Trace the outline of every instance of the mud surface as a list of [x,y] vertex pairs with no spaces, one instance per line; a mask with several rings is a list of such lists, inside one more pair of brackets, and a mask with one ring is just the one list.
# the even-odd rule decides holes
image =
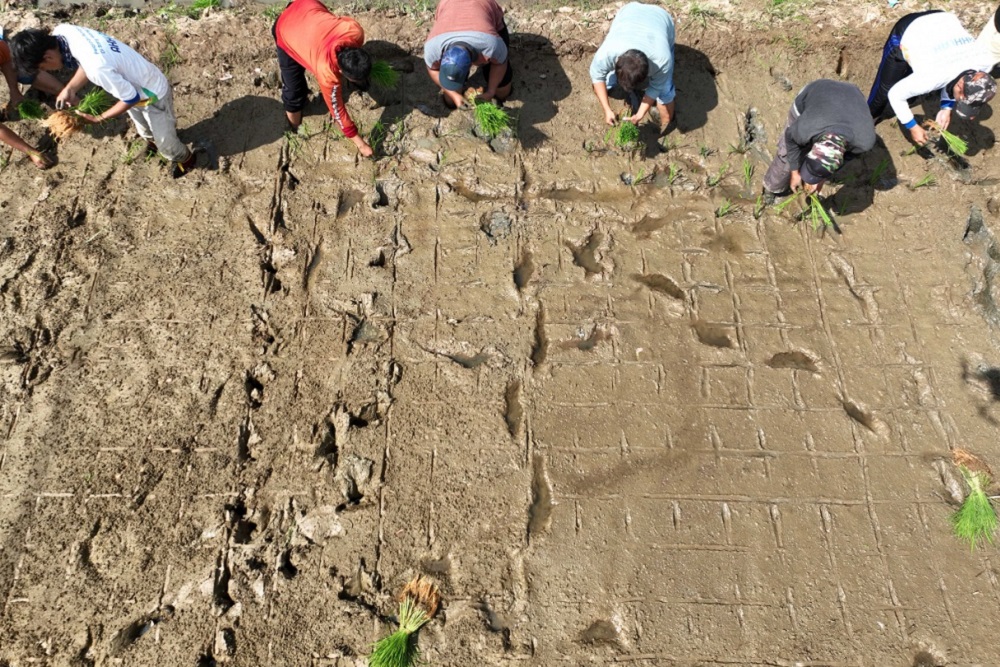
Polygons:
[[[831,206],[841,233],[814,231],[788,213],[753,217],[754,199],[794,92],[814,77],[840,75],[866,90],[893,13],[854,6],[772,26],[768,15],[681,14],[677,69],[679,121],[664,150],[644,125],[645,146],[630,154],[606,149],[586,70],[611,12],[514,9],[517,141],[492,147],[473,135],[468,115],[446,112],[416,58],[430,14],[394,11],[360,16],[381,54],[405,72],[399,92],[352,97],[349,105],[367,132],[379,120],[387,130],[381,160],[359,161],[351,144],[325,129],[321,101],[308,109],[308,138],[285,138],[268,24],[258,8],[216,12],[197,20],[75,15],[160,57],[179,57],[171,72],[184,139],[204,145],[203,169],[174,182],[156,160],[125,159],[135,135],[121,122],[58,146],[59,166],[41,174],[15,154],[0,179],[0,665],[362,665],[370,643],[390,629],[394,595],[413,574],[427,573],[441,585],[446,607],[419,639],[431,664],[924,665],[996,664],[997,556],[993,546],[971,552],[949,534],[954,478],[942,460],[959,444],[998,466],[998,173],[993,145],[996,117],[958,129],[974,143],[968,169],[911,154],[897,127],[880,125],[886,145],[846,167]],[[8,31],[40,21],[28,12],[6,12]],[[978,30],[989,6],[963,13]],[[38,141],[39,130],[20,122],[16,129]],[[937,185],[913,188],[929,172]],[[814,23],[828,29],[806,42]]]

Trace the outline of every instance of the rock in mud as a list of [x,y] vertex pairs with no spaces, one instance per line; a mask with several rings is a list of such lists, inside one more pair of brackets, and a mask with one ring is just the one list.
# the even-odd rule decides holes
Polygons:
[[512,130],[508,129],[503,131],[496,137],[489,141],[489,146],[495,153],[504,154],[511,152],[516,148],[517,144],[514,138]]
[[498,240],[506,238],[510,234],[512,226],[512,221],[509,215],[501,211],[495,211],[484,216],[481,222],[480,228],[487,237],[492,245],[496,244]]
[[311,510],[304,515],[296,518],[296,525],[300,534],[314,544],[323,544],[326,540],[344,535],[344,530],[337,515],[336,508],[331,505],[324,505]]

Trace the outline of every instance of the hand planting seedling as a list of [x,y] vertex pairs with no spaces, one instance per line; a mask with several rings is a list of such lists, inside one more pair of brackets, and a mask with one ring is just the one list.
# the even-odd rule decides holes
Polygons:
[[505,130],[511,128],[511,120],[510,115],[491,101],[487,101],[483,102],[475,101],[473,111],[474,119],[481,133],[491,140],[497,137]]
[[992,544],[998,523],[996,512],[986,491],[992,481],[992,473],[988,466],[977,457],[960,448],[953,451],[953,461],[958,467],[969,488],[969,493],[959,510],[952,515],[951,520],[955,535],[964,541],[968,542],[972,550],[984,541]]
[[376,60],[372,65],[369,77],[371,83],[377,88],[383,90],[393,90],[398,86],[400,75],[386,60]]
[[435,585],[422,576],[418,576],[405,586],[399,598],[398,631],[376,642],[368,659],[368,667],[411,667],[420,663],[420,651],[414,634],[434,616],[440,604],[440,595]]
[[36,120],[42,120],[45,116],[45,109],[38,101],[30,98],[25,98],[17,107],[18,114],[21,119]]
[[611,143],[616,147],[620,149],[629,150],[633,149],[638,144],[639,138],[639,131],[637,126],[629,120],[623,120],[608,130],[605,136],[605,141]]
[[968,150],[968,143],[956,135],[942,128],[935,121],[927,121],[926,123],[929,128],[936,131],[939,135],[940,139],[944,141],[948,149],[954,154],[960,156],[965,156]]

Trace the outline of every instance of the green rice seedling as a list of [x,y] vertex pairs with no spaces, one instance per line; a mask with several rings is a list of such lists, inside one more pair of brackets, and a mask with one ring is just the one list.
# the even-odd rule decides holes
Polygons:
[[373,64],[369,76],[370,82],[377,88],[383,90],[394,90],[399,84],[400,75],[386,60],[376,60]]
[[139,138],[134,140],[130,143],[126,152],[122,159],[123,164],[127,165],[131,165],[144,155],[147,147],[147,142],[143,139]]
[[814,194],[809,196],[809,215],[813,230],[817,230],[822,226],[829,227],[833,227],[833,222],[827,211],[817,195]]
[[728,162],[721,166],[716,174],[708,177],[706,182],[709,187],[714,187],[718,185],[728,173],[730,166]]
[[992,473],[988,466],[977,457],[962,449],[954,449],[952,459],[958,467],[969,488],[969,493],[959,510],[952,515],[951,520],[955,535],[964,541],[968,542],[972,550],[984,541],[992,545],[998,524],[998,519],[990,498],[986,492],[992,481]]
[[629,120],[624,120],[608,130],[605,136],[605,141],[611,143],[615,146],[621,149],[630,149],[635,147],[639,139],[639,131],[637,126]]
[[872,187],[876,186],[885,174],[890,164],[889,158],[884,158],[876,167],[869,180],[869,183]]
[[490,139],[496,138],[505,130],[511,128],[511,118],[509,114],[491,101],[484,102],[474,102],[474,107],[473,112],[475,121],[481,132]]
[[940,133],[941,138],[945,143],[950,151],[955,155],[964,156],[968,150],[968,143],[964,140],[954,134],[943,129],[938,128]]
[[114,105],[115,99],[108,93],[103,88],[93,88],[81,98],[74,110],[81,113],[93,116],[99,116]]
[[399,626],[397,631],[375,643],[368,659],[368,667],[414,667],[421,663],[419,647],[414,634],[434,616],[440,603],[440,597],[436,587],[421,575],[406,585],[400,597],[398,617]]
[[25,98],[17,107],[18,114],[21,119],[34,120],[39,120],[45,117],[46,113],[44,107],[36,100],[29,98]]
[[757,197],[754,206],[752,214],[755,219],[759,219],[762,215],[765,208],[763,193],[760,193]]
[[681,169],[674,163],[670,163],[668,166],[667,178],[670,185],[673,185],[681,173]]
[[791,204],[800,201],[800,196],[801,192],[797,192],[781,202],[774,205],[776,212],[781,213],[785,211]]
[[755,168],[752,162],[748,159],[744,157],[742,165],[744,184],[746,188],[750,189]]
[[371,148],[377,153],[381,152],[384,146],[384,142],[388,135],[388,131],[383,122],[380,120],[375,122],[368,134],[368,142]]
[[714,154],[716,150],[711,148],[706,144],[699,144],[699,153],[702,158],[706,158]]
[[733,203],[730,199],[726,198],[722,203],[716,210],[714,215],[718,218],[722,218],[730,214],[734,210]]
[[936,179],[934,175],[929,173],[922,178],[916,182],[911,186],[911,189],[917,189],[923,187],[928,187],[936,185]]
[[745,154],[750,150],[750,146],[743,140],[738,144],[730,144],[728,148],[728,152],[730,155],[735,154]]
[[301,154],[304,148],[306,137],[299,131],[288,130],[284,134],[286,140],[289,153],[292,156],[297,156]]

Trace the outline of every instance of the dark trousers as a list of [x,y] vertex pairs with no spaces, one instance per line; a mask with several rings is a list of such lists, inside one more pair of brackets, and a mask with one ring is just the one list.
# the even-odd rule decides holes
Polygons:
[[[498,89],[503,88],[512,82],[513,72],[510,62],[509,48],[510,44],[509,32],[505,23],[499,34],[504,43],[508,48],[508,55],[507,70],[500,83]],[[488,87],[491,68],[491,64],[488,63],[480,67]]]
[[913,71],[904,58],[900,46],[901,39],[907,27],[916,19],[929,14],[940,12],[942,10],[929,10],[923,12],[911,13],[900,19],[894,26],[884,47],[882,57],[874,83],[868,98],[868,105],[872,117],[877,120],[884,114],[889,102],[888,94],[893,85],[910,75]]
[[282,101],[285,111],[293,113],[302,111],[308,103],[309,89],[306,79],[306,69],[277,44],[276,27],[276,22],[272,28],[272,34],[275,38],[277,54],[282,82]]

